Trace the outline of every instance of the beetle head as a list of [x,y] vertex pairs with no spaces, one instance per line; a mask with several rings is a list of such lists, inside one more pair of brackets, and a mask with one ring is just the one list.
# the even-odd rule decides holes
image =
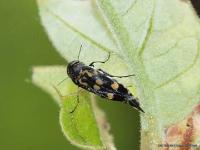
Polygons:
[[67,72],[68,76],[72,79],[74,79],[79,75],[81,70],[84,65],[83,63],[77,60],[75,60],[71,62],[67,65]]

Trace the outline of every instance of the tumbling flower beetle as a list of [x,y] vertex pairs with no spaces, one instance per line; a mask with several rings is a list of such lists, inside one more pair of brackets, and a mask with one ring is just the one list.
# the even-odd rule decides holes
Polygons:
[[111,75],[101,69],[95,69],[94,66],[95,63],[105,63],[109,60],[110,56],[110,52],[108,58],[104,61],[96,61],[89,64],[89,66],[88,66],[83,63],[79,61],[79,58],[81,50],[82,44],[79,51],[78,60],[71,61],[67,66],[67,73],[68,75],[71,79],[77,86],[82,88],[99,96],[106,99],[115,101],[124,102],[141,111],[144,112],[142,108],[141,108],[137,98],[132,95],[127,88],[126,88],[113,77],[115,77],[120,78],[134,76],[134,75],[121,76],[117,76]]

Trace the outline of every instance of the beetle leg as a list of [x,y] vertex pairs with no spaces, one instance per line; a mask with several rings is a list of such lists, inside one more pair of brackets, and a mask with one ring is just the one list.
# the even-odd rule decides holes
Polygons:
[[79,86],[76,94],[77,96],[77,103],[75,107],[74,108],[70,113],[73,113],[76,109],[78,107],[79,101],[79,95],[80,89]]
[[106,60],[102,61],[95,61],[90,63],[89,66],[94,67],[94,64],[97,63],[106,63],[110,58],[110,52],[108,52],[108,56]]
[[62,95],[61,93],[57,88],[57,86],[56,88],[53,84],[52,86],[56,91],[61,98],[64,99],[67,97],[72,96],[73,96],[77,95],[77,91],[76,93],[72,93],[68,95]]
[[98,71],[102,72],[108,76],[110,77],[114,77],[121,78],[134,76],[136,75],[134,74],[121,76],[118,76],[112,75],[106,72],[101,69],[98,69]]
[[61,98],[64,99],[70,96],[75,96],[76,94],[77,98],[77,103],[75,107],[74,108],[70,113],[73,113],[76,109],[79,103],[79,94],[80,90],[79,86],[77,92],[69,95],[63,96],[59,90],[57,89],[58,88],[53,85],[52,86],[56,91]]

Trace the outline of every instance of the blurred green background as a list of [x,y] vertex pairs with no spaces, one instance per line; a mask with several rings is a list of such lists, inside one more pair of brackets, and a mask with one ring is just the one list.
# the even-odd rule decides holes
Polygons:
[[[0,76],[0,127],[0,150],[78,150],[78,148],[74,147],[66,140],[61,131],[58,118],[59,112],[59,108],[50,96],[36,87],[25,81],[31,78],[31,69],[33,66],[44,65],[66,64],[66,60],[62,59],[52,46],[40,23],[36,2],[33,0],[0,0],[0,69],[1,67]],[[100,105],[106,112],[111,125],[111,131],[115,137],[115,142],[119,150],[135,150],[139,149],[139,113],[128,106],[117,103],[108,103],[105,101],[101,101]]]

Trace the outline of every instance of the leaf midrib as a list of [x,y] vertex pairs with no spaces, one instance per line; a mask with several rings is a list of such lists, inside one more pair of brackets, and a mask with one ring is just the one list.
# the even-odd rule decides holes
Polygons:
[[[145,71],[145,68],[141,60],[141,57],[137,57],[141,56],[144,51],[147,42],[150,36],[152,30],[153,24],[153,10],[155,9],[153,6],[152,14],[148,28],[147,27],[148,30],[143,42],[142,45],[141,49],[139,49],[139,54],[138,56],[137,50],[136,50],[134,45],[133,45],[129,43],[133,43],[128,32],[124,26],[122,22],[112,6],[107,7],[102,3],[105,2],[107,6],[108,4],[111,5],[111,3],[109,3],[109,0],[101,0],[100,2],[97,0],[97,3],[102,10],[106,11],[106,15],[103,16],[107,16],[110,24],[114,28],[118,43],[120,46],[121,53],[124,58],[128,63],[129,64],[129,68],[136,74],[136,85],[139,90],[139,96],[142,100],[143,107],[145,111],[145,115],[141,114],[141,118],[143,121],[142,125],[143,131],[142,129],[143,133],[145,129],[145,124],[148,125],[148,131],[154,131],[153,133],[155,134],[149,134],[149,139],[151,139],[155,140],[154,143],[158,143],[157,138],[154,137],[159,137],[159,130],[161,126],[161,124],[156,122],[158,122],[157,119],[159,117],[159,113],[153,114],[149,114],[149,112],[153,112],[151,110],[153,107],[154,111],[154,112],[158,112],[158,102],[155,101],[155,98],[153,88],[153,83],[150,81],[148,76]],[[117,27],[113,26],[116,25],[111,21],[114,19],[118,20],[118,25]],[[116,31],[118,26],[122,29],[120,31]],[[123,37],[123,34],[126,34],[126,38]],[[154,121],[155,120],[156,121],[152,122],[152,117]],[[123,53],[127,54],[128,55],[123,55]],[[108,18],[112,16],[112,19]],[[115,13],[114,15],[111,13]],[[135,49],[135,51],[131,50]]]

